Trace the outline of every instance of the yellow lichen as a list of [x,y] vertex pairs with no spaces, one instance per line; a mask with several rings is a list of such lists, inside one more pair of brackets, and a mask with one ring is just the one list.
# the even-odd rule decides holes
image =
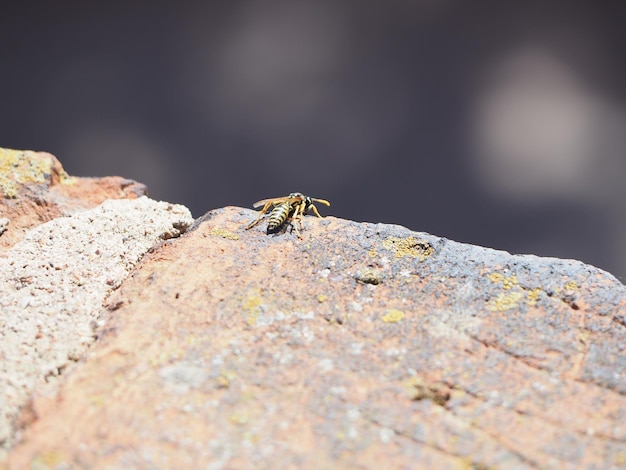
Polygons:
[[259,294],[259,290],[255,290],[245,297],[242,303],[242,308],[245,313],[247,317],[246,321],[248,325],[255,325],[260,314],[260,307],[263,301]]
[[541,288],[535,288],[528,291],[527,296],[526,302],[528,306],[534,307],[537,303],[542,290]]
[[226,239],[233,240],[237,240],[241,237],[240,236],[229,231],[222,229],[214,229],[209,232],[209,235],[215,236],[219,236]]
[[102,395],[94,395],[89,397],[89,402],[93,405],[97,407],[102,407],[106,404],[106,400],[104,396]]
[[620,467],[626,464],[626,451],[621,451],[623,452],[619,452],[615,457],[614,462],[615,462],[617,467]]
[[224,371],[222,371],[220,375],[216,378],[216,383],[219,388],[228,388],[233,380],[237,378],[237,374],[234,371],[228,370]]
[[249,419],[249,415],[245,412],[241,411],[243,412],[236,412],[232,414],[231,414],[229,418],[232,423],[239,425],[243,425],[248,423]]
[[37,455],[31,464],[31,468],[41,468],[45,469],[52,468],[67,468],[67,464],[68,456],[64,452],[55,450],[50,450],[37,454]]
[[512,275],[503,279],[502,284],[503,282],[503,288],[507,290],[510,289],[514,286],[518,285],[518,279],[516,275]]
[[506,293],[502,292],[496,297],[488,301],[488,308],[493,311],[505,311],[513,308],[517,306],[519,301],[524,297],[524,293],[520,292],[510,292]]
[[516,307],[518,302],[526,296],[526,304],[530,307],[535,307],[543,290],[539,287],[533,288],[528,288],[519,286],[519,281],[516,275],[506,276],[500,273],[495,272],[487,275],[487,278],[494,283],[501,284],[503,290],[510,291],[517,287],[514,292],[502,293],[495,298],[490,300],[489,305],[490,310],[504,311]]
[[255,444],[259,441],[259,437],[258,434],[248,431],[247,431],[242,434],[242,439],[247,441],[253,444]]
[[376,258],[374,257],[378,256],[378,251],[375,249],[370,249],[368,252],[368,256],[371,258]]
[[172,362],[181,358],[184,354],[183,349],[179,346],[175,344],[171,345],[161,342],[161,352],[156,355],[156,357],[151,358],[150,362],[153,367],[158,367]]
[[578,290],[579,288],[578,284],[575,281],[571,280],[564,285],[564,289],[567,290]]
[[422,261],[427,257],[434,253],[434,249],[429,242],[422,240],[418,240],[411,236],[406,238],[394,237],[389,237],[381,243],[384,248],[393,252],[396,258],[401,258],[406,256],[418,258]]
[[317,297],[318,302],[321,303],[325,302],[328,298],[328,296],[324,294],[319,294]]
[[516,275],[512,275],[507,277],[500,273],[492,273],[487,276],[488,279],[495,283],[502,283],[503,288],[507,290],[519,284],[518,279]]
[[495,468],[481,462],[477,462],[463,457],[460,461],[459,470],[491,470]]
[[[0,148],[0,189],[5,197],[12,198],[16,197],[20,185],[32,183],[37,184],[49,183],[53,170],[54,159],[47,155],[31,151],[24,151]],[[68,177],[66,173],[62,171],[60,175],[61,181]]]
[[386,323],[393,323],[398,322],[404,319],[405,317],[405,313],[397,309],[390,309],[386,314],[382,316],[382,321]]

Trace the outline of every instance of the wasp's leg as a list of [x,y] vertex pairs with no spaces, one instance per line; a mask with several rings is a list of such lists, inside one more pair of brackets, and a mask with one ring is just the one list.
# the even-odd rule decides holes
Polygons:
[[314,204],[310,204],[309,206],[309,210],[310,208],[318,218],[322,218],[322,217],[319,213],[315,205]]
[[255,226],[262,218],[267,212],[269,208],[272,204],[272,202],[267,202],[264,206],[259,213],[257,219],[247,226],[246,229],[247,230]]
[[296,231],[296,233],[299,239],[303,238],[300,233],[298,229],[298,225],[300,225],[300,230],[304,229],[303,228],[302,223],[302,216],[305,204],[303,203],[297,205],[292,216],[292,219],[293,225]]

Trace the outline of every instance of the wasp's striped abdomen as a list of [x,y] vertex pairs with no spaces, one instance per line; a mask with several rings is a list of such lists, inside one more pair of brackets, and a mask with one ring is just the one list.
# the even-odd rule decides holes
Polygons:
[[294,209],[293,205],[287,201],[276,206],[271,212],[269,217],[268,228],[267,227],[268,232],[274,231],[283,225]]
[[246,231],[259,223],[263,216],[269,212],[269,217],[267,233],[275,232],[290,218],[294,219],[293,230],[294,228],[299,239],[303,239],[298,228],[302,229],[302,217],[311,210],[317,217],[322,218],[315,206],[314,202],[330,206],[330,202],[322,199],[308,197],[300,193],[295,192],[284,197],[264,199],[253,204],[254,208],[262,207],[257,218],[246,227]]

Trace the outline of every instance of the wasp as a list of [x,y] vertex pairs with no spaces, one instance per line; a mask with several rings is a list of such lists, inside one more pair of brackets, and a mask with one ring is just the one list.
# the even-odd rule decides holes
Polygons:
[[285,197],[272,198],[261,200],[253,204],[254,209],[263,206],[256,220],[247,226],[246,229],[253,228],[272,207],[269,217],[267,232],[270,233],[277,231],[289,218],[297,223],[294,227],[298,237],[302,239],[297,224],[302,230],[302,216],[312,210],[317,217],[322,218],[313,202],[330,206],[330,202],[325,200],[306,196],[301,193],[295,192]]

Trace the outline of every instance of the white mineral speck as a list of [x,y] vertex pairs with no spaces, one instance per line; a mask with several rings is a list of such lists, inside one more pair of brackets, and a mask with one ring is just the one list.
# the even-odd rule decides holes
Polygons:
[[387,428],[382,428],[379,432],[379,437],[381,441],[381,442],[386,444],[390,442],[393,438],[395,436],[395,432],[391,429]]

